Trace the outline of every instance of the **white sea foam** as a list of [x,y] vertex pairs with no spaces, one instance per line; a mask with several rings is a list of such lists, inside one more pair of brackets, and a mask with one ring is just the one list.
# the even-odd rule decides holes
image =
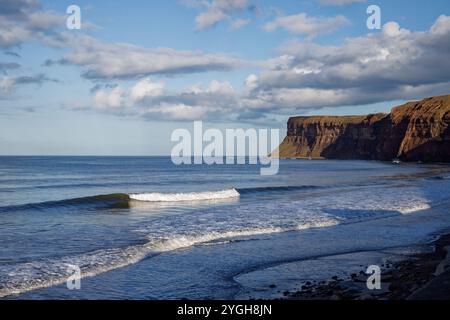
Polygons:
[[281,228],[274,227],[270,228],[260,228],[241,230],[220,232],[216,231],[204,235],[192,236],[180,236],[172,238],[160,240],[156,240],[151,241],[151,246],[156,250],[162,252],[175,250],[185,248],[199,244],[211,242],[222,239],[232,238],[239,237],[244,237],[268,234],[279,233],[288,230],[284,230]]
[[0,267],[0,298],[8,295],[17,294],[33,290],[65,283],[69,275],[66,270],[68,264],[80,266],[83,278],[96,276],[96,275],[136,263],[153,253],[165,252],[185,248],[199,244],[225,238],[282,232],[284,230],[277,228],[263,228],[258,229],[239,230],[224,232],[214,232],[203,235],[181,235],[163,239],[154,239],[143,245],[133,246],[123,249],[115,249],[101,250],[87,254],[71,257],[66,257],[59,260],[52,260],[20,264],[13,266],[6,266]]
[[215,231],[201,235],[179,235],[167,238],[155,239],[150,239],[145,245],[132,246],[122,249],[113,249],[101,250],[89,253],[71,257],[66,257],[59,260],[51,260],[21,264],[13,266],[0,266],[0,298],[9,295],[18,294],[37,289],[63,284],[70,275],[67,270],[67,265],[78,265],[82,269],[82,278],[92,277],[105,272],[135,264],[151,254],[155,254],[182,249],[197,245],[211,243],[218,240],[242,237],[258,236],[310,228],[316,228],[329,226],[335,224],[332,220],[328,223],[322,222],[303,224],[297,228],[288,228],[284,229],[279,227],[254,228],[226,231]]
[[331,218],[326,218],[328,219],[323,219],[316,221],[308,222],[300,224],[297,226],[297,230],[303,230],[315,228],[321,228],[334,226],[339,224],[340,223],[339,220]]
[[410,206],[408,206],[401,208],[398,209],[399,212],[404,215],[413,213],[424,210],[430,209],[432,207],[427,203],[417,203],[419,204],[414,204]]
[[235,188],[220,191],[204,192],[177,193],[155,193],[133,194],[130,195],[130,199],[139,201],[154,202],[168,202],[191,201],[198,201],[209,200],[224,199],[235,198],[240,196],[239,192]]

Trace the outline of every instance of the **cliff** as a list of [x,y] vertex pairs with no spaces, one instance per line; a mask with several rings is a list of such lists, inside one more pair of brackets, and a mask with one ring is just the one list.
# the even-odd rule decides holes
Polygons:
[[373,114],[365,116],[326,116],[294,117],[289,119],[287,136],[279,147],[280,157],[287,158],[310,157],[316,158],[345,159],[390,160],[394,158],[398,158],[404,161],[450,162],[450,95],[429,98],[416,102],[410,102],[392,109],[391,114]]

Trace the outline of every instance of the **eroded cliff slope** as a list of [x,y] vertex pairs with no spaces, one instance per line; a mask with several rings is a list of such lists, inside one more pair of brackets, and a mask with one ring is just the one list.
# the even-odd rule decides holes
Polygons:
[[287,136],[279,147],[280,157],[294,158],[303,157],[338,159],[359,159],[390,160],[394,158],[399,158],[405,161],[421,161],[450,162],[450,95],[429,98],[415,102],[410,102],[398,107],[393,108],[391,114],[375,114],[364,116],[328,116],[294,117],[289,119]]

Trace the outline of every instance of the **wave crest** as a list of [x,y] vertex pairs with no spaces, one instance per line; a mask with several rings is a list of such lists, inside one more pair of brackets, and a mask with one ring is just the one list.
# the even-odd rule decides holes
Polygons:
[[214,200],[218,199],[222,199],[235,198],[240,196],[240,194],[235,188],[225,190],[212,192],[201,192],[179,193],[152,193],[136,194],[132,194],[129,196],[131,200],[150,202],[170,202],[191,201]]
[[[83,278],[92,277],[113,270],[134,264],[151,255],[187,248],[198,245],[207,245],[221,242],[216,241],[233,242],[235,238],[243,238],[281,233],[286,232],[331,226],[338,222],[332,221],[320,221],[316,223],[306,223],[296,227],[285,228],[273,226],[209,232],[204,234],[196,234],[176,235],[165,238],[148,238],[145,244],[138,245],[121,248],[104,249],[74,256],[23,263],[15,265],[0,265],[0,298],[7,296],[56,285],[63,284],[71,274],[67,268],[68,264],[80,266]],[[23,276],[27,277],[25,282]]]
[[400,208],[398,210],[401,214],[405,215],[414,213],[420,211],[427,210],[431,208],[430,204],[426,203],[420,203],[411,206]]

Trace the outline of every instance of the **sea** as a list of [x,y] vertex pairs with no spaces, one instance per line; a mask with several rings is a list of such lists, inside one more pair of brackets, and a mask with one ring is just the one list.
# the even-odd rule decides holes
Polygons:
[[[334,275],[357,271],[366,265],[398,259],[419,248],[428,248],[430,242],[450,229],[450,166],[442,164],[396,164],[373,161],[302,160],[290,159],[281,160],[278,176],[260,176],[260,165],[174,165],[169,157],[30,157],[0,156],[0,299],[234,299],[275,298],[282,295],[281,288],[294,288],[303,281],[326,279]],[[68,280],[73,278],[76,269],[81,277],[78,288],[69,288]]]

